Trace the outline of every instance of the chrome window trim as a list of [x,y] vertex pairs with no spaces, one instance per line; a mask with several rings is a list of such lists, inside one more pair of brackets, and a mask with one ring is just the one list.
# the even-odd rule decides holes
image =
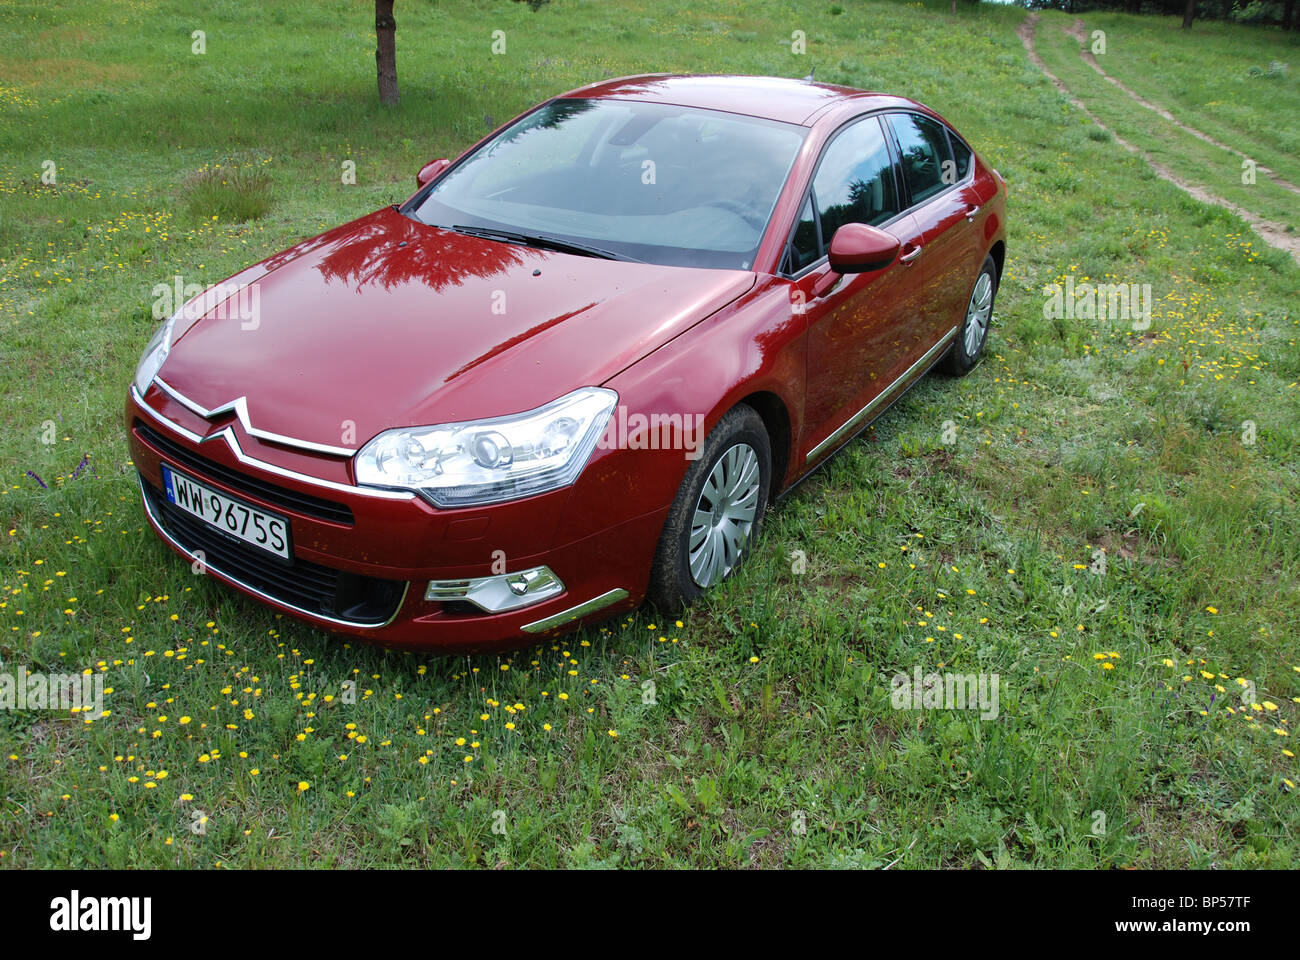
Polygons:
[[[225,572],[204,559],[202,563],[205,569],[216,574],[218,578],[233,584],[275,607],[295,612],[316,620],[357,629],[380,629],[393,623],[404,606],[410,586],[410,580],[406,581],[400,598],[390,618],[382,623],[370,624],[336,618],[299,607],[269,595]],[[143,478],[138,477],[141,489],[142,501],[145,512],[156,532],[170,545],[192,559],[199,560],[196,554],[186,548],[171,536],[151,509]]]
[[870,413],[883,403],[901,386],[911,379],[918,369],[925,367],[935,358],[938,353],[954,339],[958,332],[958,327],[954,326],[934,345],[901,375],[879,393],[868,403],[810,451],[805,457],[805,463],[813,462],[823,450],[833,445],[855,427],[859,425]]
[[205,408],[166,382],[159,376],[155,376],[154,381],[159,387],[188,409],[206,419],[233,411],[247,433],[260,439],[285,445],[343,457],[352,457],[360,449],[322,444],[303,440],[255,428],[252,424],[248,413],[246,395],[236,398],[211,409]]
[[413,500],[417,495],[412,491],[402,491],[363,487],[335,482],[314,477],[274,465],[245,454],[239,444],[238,440],[230,426],[204,437],[194,433],[165,417],[144,402],[133,384],[130,392],[139,407],[145,411],[157,422],[171,431],[180,435],[196,445],[200,445],[221,436],[241,463],[272,474],[316,486],[352,495],[392,500]]

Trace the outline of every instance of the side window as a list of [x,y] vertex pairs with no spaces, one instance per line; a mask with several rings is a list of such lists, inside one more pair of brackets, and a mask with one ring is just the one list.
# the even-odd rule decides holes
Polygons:
[[899,214],[900,208],[891,158],[878,117],[869,117],[841,132],[826,149],[813,182],[813,190],[824,244],[828,245],[836,229],[846,223],[880,224]]
[[797,272],[821,257],[821,248],[812,200],[811,196],[807,201],[794,232],[790,246],[789,265],[789,273]]
[[959,182],[965,179],[970,172],[972,157],[972,150],[950,130],[948,134],[955,161],[954,167],[956,178],[953,182]]
[[897,114],[889,116],[889,122],[893,129],[898,143],[904,179],[910,191],[912,204],[919,204],[946,188],[949,184],[944,182],[944,163],[951,160],[946,129],[934,120],[913,114]]

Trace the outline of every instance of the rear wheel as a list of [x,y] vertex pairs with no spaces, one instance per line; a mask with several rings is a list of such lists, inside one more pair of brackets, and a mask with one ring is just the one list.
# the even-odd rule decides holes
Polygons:
[[941,363],[941,369],[952,376],[963,376],[973,368],[981,356],[991,323],[994,299],[997,288],[997,268],[992,256],[987,256],[975,281],[964,317],[956,339]]
[[686,606],[705,591],[730,576],[749,551],[761,528],[771,481],[771,446],[762,421],[754,409],[742,404],[727,413],[709,435],[698,458],[689,467],[671,507],[657,549],[647,598],[663,612],[674,612]]

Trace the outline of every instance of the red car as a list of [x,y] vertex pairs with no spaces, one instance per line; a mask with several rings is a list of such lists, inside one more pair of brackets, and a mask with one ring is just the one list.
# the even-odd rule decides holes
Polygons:
[[243,271],[177,310],[155,334],[138,367],[125,414],[147,516],[158,535],[198,570],[323,629],[396,646],[448,652],[515,648],[649,601],[675,611],[730,574],[756,539],[768,504],[853,437],[934,365],[959,376],[976,364],[984,345],[1005,253],[1005,183],[938,114],[910,100],[807,81],[731,76],[642,76],[595,83],[542,103],[456,158],[426,165],[413,197],[308,240]]

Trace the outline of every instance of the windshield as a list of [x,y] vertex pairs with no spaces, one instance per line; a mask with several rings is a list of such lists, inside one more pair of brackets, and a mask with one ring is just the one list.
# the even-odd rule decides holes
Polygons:
[[550,102],[504,130],[444,176],[408,213],[426,224],[447,228],[464,227],[479,231],[500,231],[567,242],[623,258],[663,264],[749,270],[779,193],[806,132],[802,127],[765,119],[671,105],[603,99],[561,99]]

